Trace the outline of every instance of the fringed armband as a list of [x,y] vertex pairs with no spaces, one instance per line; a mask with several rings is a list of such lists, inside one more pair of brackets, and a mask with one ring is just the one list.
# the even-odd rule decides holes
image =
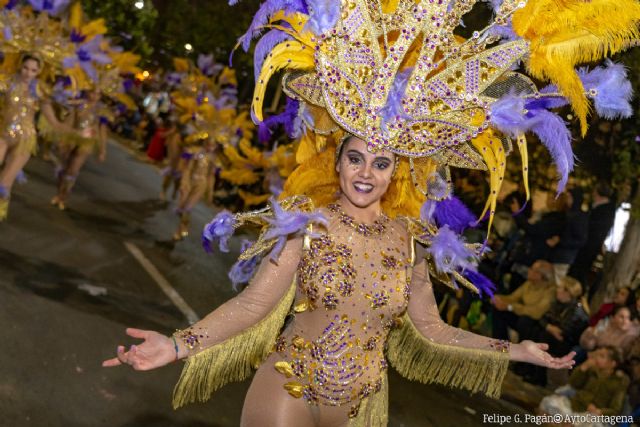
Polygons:
[[219,344],[210,347],[188,358],[179,380],[174,389],[172,406],[176,409],[188,403],[198,401],[202,402],[208,400],[215,391],[227,383],[246,379],[251,373],[270,353],[292,305],[294,299],[296,288],[294,279],[287,293],[269,315],[253,326]]
[[388,341],[387,356],[390,363],[402,376],[410,380],[415,380],[425,383],[436,383],[448,386],[466,389],[472,392],[481,392],[490,397],[499,398],[501,386],[509,364],[509,351],[493,350],[485,350],[453,346],[435,343],[424,337],[410,320],[409,316],[405,313],[401,328],[391,332]]

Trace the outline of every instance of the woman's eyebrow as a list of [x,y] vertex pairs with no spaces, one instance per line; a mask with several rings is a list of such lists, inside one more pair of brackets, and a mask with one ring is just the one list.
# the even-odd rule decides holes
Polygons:
[[386,160],[390,162],[392,161],[391,158],[384,156],[379,156],[374,159],[376,160]]
[[360,156],[363,156],[363,152],[362,154],[361,152],[354,149],[349,149],[347,152],[347,154],[356,154]]

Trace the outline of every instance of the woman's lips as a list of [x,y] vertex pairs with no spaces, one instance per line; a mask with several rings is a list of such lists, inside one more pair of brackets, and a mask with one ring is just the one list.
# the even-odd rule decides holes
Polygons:
[[369,193],[374,190],[374,186],[371,184],[355,182],[353,185],[357,193],[364,193],[366,194]]

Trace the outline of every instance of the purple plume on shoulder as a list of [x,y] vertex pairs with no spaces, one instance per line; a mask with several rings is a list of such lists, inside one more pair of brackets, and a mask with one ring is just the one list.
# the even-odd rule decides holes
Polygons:
[[273,213],[273,218],[266,220],[271,224],[264,236],[264,240],[277,239],[276,243],[270,254],[272,260],[276,260],[283,248],[289,235],[303,234],[308,224],[311,223],[326,225],[329,221],[318,211],[310,213],[290,211],[285,211],[279,203],[272,197],[270,201]]
[[[243,260],[239,259],[231,268],[228,274],[228,276],[232,283],[233,289],[237,291],[239,290],[239,286],[249,282],[255,273],[258,265],[259,257],[255,256],[247,260]],[[244,252],[254,243],[245,239],[241,245],[241,252]]]
[[470,269],[464,272],[463,276],[468,280],[477,288],[479,292],[481,297],[486,296],[492,298],[496,289],[496,285],[488,278],[482,274],[474,270]]
[[263,35],[256,44],[254,54],[254,77],[257,81],[263,64],[265,59],[275,46],[285,41],[293,39],[290,35],[278,29],[272,29]]
[[202,243],[205,250],[209,253],[213,252],[213,244],[218,242],[219,248],[222,252],[229,252],[228,241],[234,232],[236,223],[234,215],[230,211],[223,210],[214,217],[212,221],[205,226],[202,235]]
[[334,28],[340,16],[341,12],[340,8],[341,2],[333,0],[307,0],[307,5],[309,12],[309,19],[303,30],[310,31],[317,36],[319,36]]
[[477,223],[477,218],[461,200],[454,196],[448,198],[440,201],[427,200],[421,210],[422,219],[430,221],[439,227],[447,226],[456,233],[461,233],[468,228],[473,226]]
[[594,106],[599,116],[609,120],[630,117],[633,113],[633,109],[630,102],[633,96],[633,91],[631,83],[628,79],[626,68],[622,65],[607,59],[604,67],[600,66],[595,68],[590,72],[585,69],[578,70],[580,77],[587,92],[593,92]]
[[449,228],[450,227],[446,225],[441,227],[431,241],[431,245],[427,248],[427,252],[431,255],[437,270],[442,273],[449,274],[455,271],[464,271],[470,269],[475,269],[475,264],[477,260],[477,255],[469,248],[465,244],[462,237]]

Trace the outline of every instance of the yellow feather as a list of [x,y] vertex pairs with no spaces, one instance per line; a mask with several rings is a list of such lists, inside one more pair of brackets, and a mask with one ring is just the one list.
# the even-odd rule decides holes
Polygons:
[[472,144],[482,156],[488,168],[490,176],[490,192],[484,209],[480,217],[483,218],[488,210],[489,214],[488,230],[491,229],[495,213],[497,203],[497,199],[504,177],[506,166],[506,154],[501,140],[494,135],[490,128],[472,140]]
[[94,20],[85,25],[81,27],[80,31],[83,35],[87,37],[87,41],[91,39],[95,36],[104,34],[107,32],[107,28],[105,24],[105,20],[102,18]]
[[80,1],[75,1],[70,10],[69,23],[71,28],[79,29],[81,27],[83,19],[83,12],[82,7]]
[[189,70],[189,61],[185,58],[179,58],[175,57],[177,58],[173,58],[173,62],[174,68],[177,72],[188,72]]
[[309,70],[314,68],[314,51],[298,41],[286,41],[275,46],[264,62],[260,75],[256,83],[252,105],[254,115],[259,121],[263,121],[262,107],[267,86],[270,79],[276,72],[282,69]]
[[593,62],[626,49],[640,37],[638,26],[640,19],[640,2],[634,0],[529,0],[524,8],[517,11],[513,17],[513,27],[516,33],[530,42],[530,55],[527,66],[533,76],[540,79],[549,80],[557,86],[562,94],[568,98],[580,122],[583,135],[586,131],[589,106],[582,84],[574,68],[581,63]]
[[225,180],[233,184],[238,185],[250,185],[255,183],[259,181],[260,176],[251,170],[249,169],[228,169],[220,172],[220,177]]
[[526,200],[529,201],[530,199],[530,192],[528,176],[528,149],[527,145],[526,136],[523,134],[517,137],[517,143],[519,151],[521,156],[523,181],[525,189],[526,195]]
[[271,196],[271,194],[256,195],[252,193],[244,191],[241,189],[237,192],[244,202],[246,208],[247,207],[264,204]]

